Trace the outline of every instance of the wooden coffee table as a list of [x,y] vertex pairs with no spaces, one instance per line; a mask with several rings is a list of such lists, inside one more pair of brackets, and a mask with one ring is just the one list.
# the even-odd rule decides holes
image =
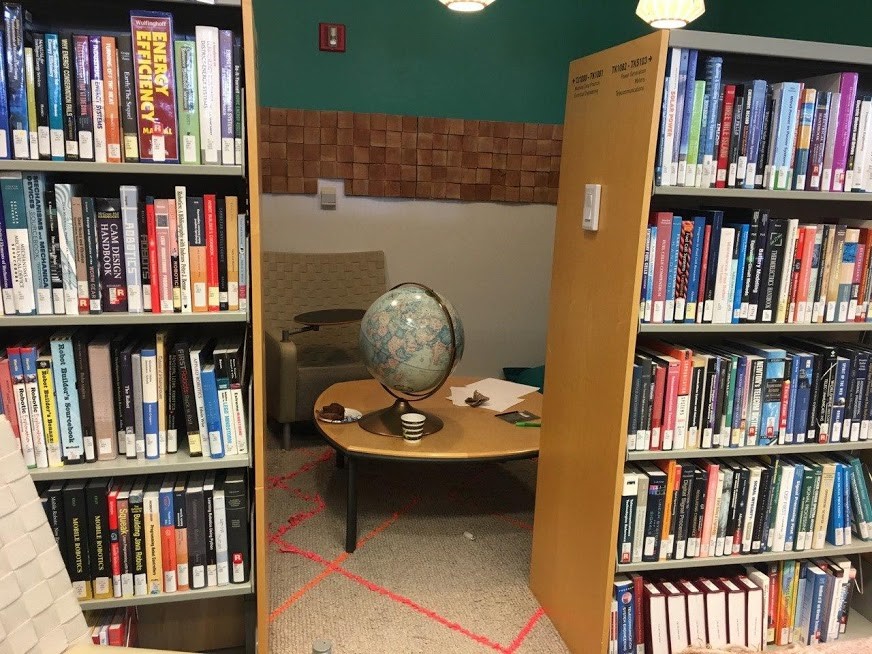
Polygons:
[[[341,467],[347,459],[346,552],[354,552],[357,541],[357,463],[367,459],[413,462],[438,462],[449,463],[489,461],[498,462],[536,457],[539,451],[540,429],[535,427],[518,427],[496,417],[493,411],[481,408],[457,407],[447,398],[450,386],[465,386],[479,379],[472,377],[450,377],[442,388],[431,397],[413,404],[437,415],[444,421],[443,430],[425,437],[417,444],[406,443],[402,437],[383,436],[365,431],[355,423],[343,424],[324,423],[315,417],[315,424],[337,453],[337,466]],[[374,380],[335,383],[320,395],[315,405],[316,410],[333,401],[365,413],[392,405],[394,399]],[[524,410],[542,416],[542,395],[534,391],[508,410]]]

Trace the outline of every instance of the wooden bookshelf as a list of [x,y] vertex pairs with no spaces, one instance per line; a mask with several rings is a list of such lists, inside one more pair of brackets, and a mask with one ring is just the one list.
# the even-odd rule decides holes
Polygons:
[[250,595],[254,589],[251,579],[247,582],[240,584],[229,584],[222,586],[208,587],[201,589],[159,594],[130,597],[84,600],[79,602],[82,610],[94,610],[132,606],[145,606],[176,602],[183,602],[218,598],[223,597]]
[[711,457],[724,458],[807,453],[822,453],[840,451],[851,451],[872,449],[872,441],[849,442],[818,444],[813,443],[761,446],[749,446],[738,448],[693,449],[658,451],[635,451],[627,453],[627,461],[644,461],[705,458]]
[[[656,32],[570,63],[559,197],[557,211],[546,363],[546,388],[537,487],[530,586],[572,652],[607,652],[614,573],[672,569],[843,554],[870,554],[872,543],[857,541],[846,548],[828,548],[812,553],[791,552],[616,566],[616,545],[622,477],[626,461],[872,449],[870,442],[776,446],[734,449],[626,453],[626,439],[634,352],[638,333],[683,336],[759,334],[761,338],[783,333],[833,334],[862,333],[871,327],[862,323],[811,325],[749,325],[639,324],[639,299],[648,217],[652,207],[720,205],[763,208],[781,201],[800,217],[838,216],[869,219],[865,203],[872,202],[872,194],[653,187],[653,180],[668,47],[685,47],[741,59],[743,75],[752,78],[755,69],[821,73],[872,67],[872,48],[676,30]],[[602,184],[598,232],[582,230],[584,186],[590,183]],[[855,610],[842,639],[872,635],[872,624]],[[861,612],[872,617],[872,601]],[[855,598],[854,610],[862,607],[863,600]]]

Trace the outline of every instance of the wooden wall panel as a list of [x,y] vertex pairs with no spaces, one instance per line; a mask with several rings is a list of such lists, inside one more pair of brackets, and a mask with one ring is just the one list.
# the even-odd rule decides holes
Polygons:
[[[614,566],[620,480],[624,462],[631,364],[635,341],[644,239],[650,197],[668,33],[658,32],[573,62],[570,68],[553,266],[546,362],[546,387],[535,515],[531,587],[572,651],[587,654],[606,651]],[[582,231],[584,184],[602,184],[599,232]]]

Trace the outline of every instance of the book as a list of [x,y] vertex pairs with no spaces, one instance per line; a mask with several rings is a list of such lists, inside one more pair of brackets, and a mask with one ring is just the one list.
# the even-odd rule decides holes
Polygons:
[[196,61],[200,134],[201,162],[205,164],[220,164],[222,151],[221,144],[221,90],[219,48],[219,30],[215,27],[197,25],[195,29]]
[[122,217],[121,201],[116,198],[96,198],[95,203],[96,224],[100,266],[101,302],[101,310],[105,312],[127,312],[129,307],[128,296],[128,271],[125,259],[126,250],[133,249],[125,236],[125,224]]
[[158,594],[164,591],[163,580],[163,562],[160,512],[160,493],[162,481],[160,477],[148,479],[143,497],[143,515],[145,558],[147,581],[147,594]]

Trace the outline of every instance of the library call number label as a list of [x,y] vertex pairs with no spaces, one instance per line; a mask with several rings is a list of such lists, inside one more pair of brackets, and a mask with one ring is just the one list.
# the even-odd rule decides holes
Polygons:
[[603,69],[599,69],[590,72],[577,75],[571,79],[573,95],[574,99],[598,94],[600,84],[604,73]]
[[612,65],[610,71],[612,75],[618,75],[620,79],[618,86],[615,92],[617,96],[639,92],[643,90],[647,81],[648,73],[648,66],[653,60],[653,56],[645,55],[640,57],[631,59]]

